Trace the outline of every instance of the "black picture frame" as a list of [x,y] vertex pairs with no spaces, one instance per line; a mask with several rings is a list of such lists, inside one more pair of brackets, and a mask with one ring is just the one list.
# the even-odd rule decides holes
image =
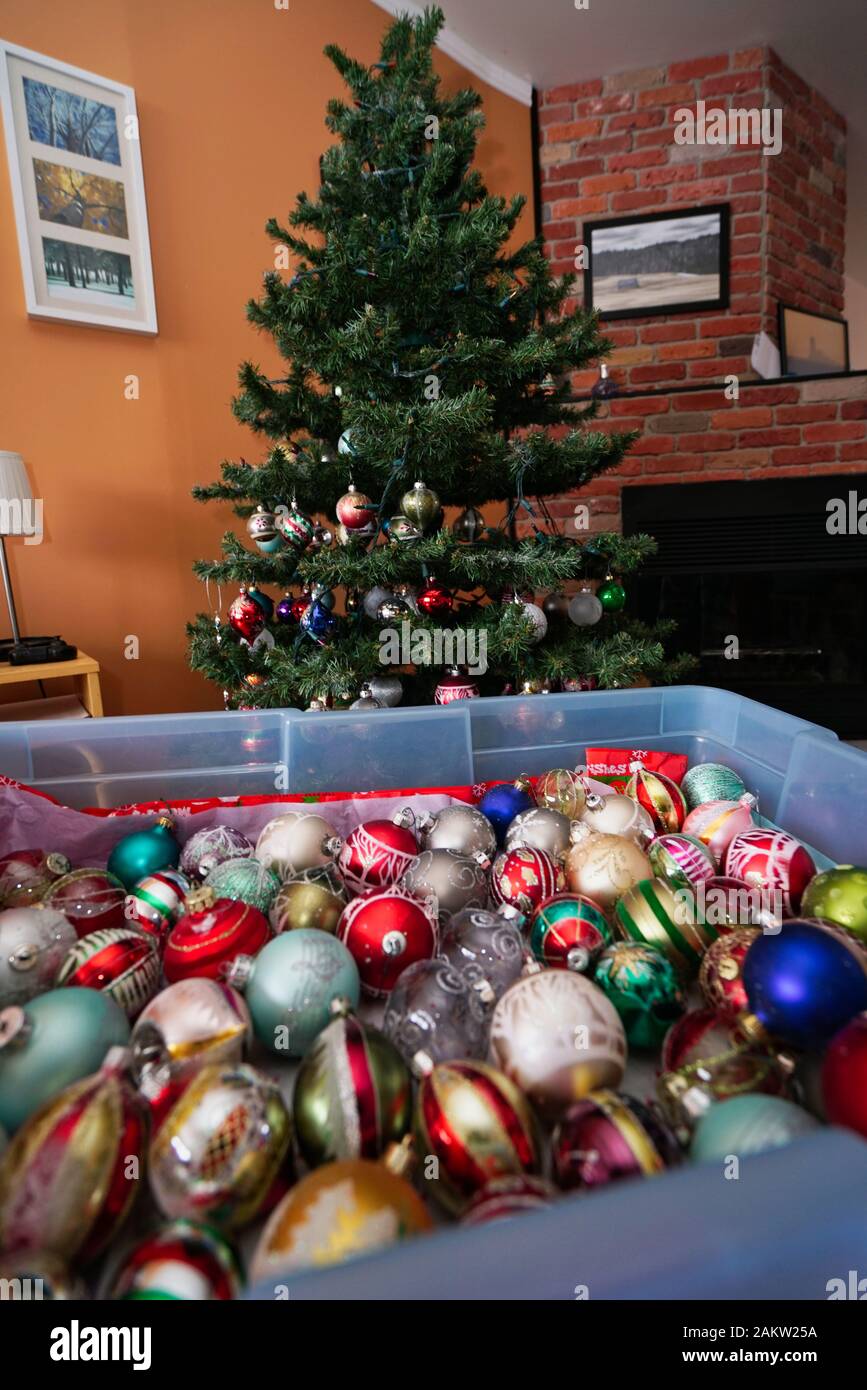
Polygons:
[[[781,376],[795,377],[844,374],[850,371],[848,320],[835,315],[819,313],[779,301],[778,306],[778,329]],[[839,336],[842,349],[839,359],[828,359],[833,363],[824,368],[816,359],[805,359],[797,353],[792,330],[794,326],[786,317],[795,314],[806,320],[814,320],[818,323],[830,323],[840,330]],[[844,365],[837,365],[840,360]]]
[[[611,219],[584,222],[582,239],[588,250],[588,265],[584,271],[584,301],[587,308],[598,307],[601,320],[605,322],[632,318],[662,317],[677,314],[690,314],[710,310],[725,310],[729,307],[730,206],[727,202],[667,210],[655,213],[625,216]],[[674,222],[706,216],[714,216],[719,218],[719,233],[718,266],[715,273],[718,278],[718,294],[698,299],[642,303],[612,309],[595,305],[593,237],[606,230],[662,222]],[[636,280],[635,285],[626,287],[640,289],[634,274],[622,278]]]

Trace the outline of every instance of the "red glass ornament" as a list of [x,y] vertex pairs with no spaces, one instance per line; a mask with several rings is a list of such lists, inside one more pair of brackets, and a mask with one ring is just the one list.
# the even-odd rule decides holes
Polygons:
[[0,1193],[0,1245],[7,1253],[25,1249],[47,1249],[66,1260],[87,1263],[102,1252],[129,1214],[142,1182],[148,1136],[148,1107],[123,1076],[127,1057],[123,1049],[111,1049],[101,1072],[72,1085],[34,1113],[16,1134],[4,1158],[3,1184]]
[[291,602],[290,609],[292,618],[298,623],[310,604],[312,596],[309,590],[305,590],[299,595],[293,598]]
[[831,1041],[826,1052],[822,1070],[822,1088],[825,1112],[829,1123],[849,1128],[867,1138],[867,1012],[854,1017]]
[[418,854],[419,850],[416,838],[410,830],[387,819],[376,819],[359,824],[347,837],[339,853],[338,866],[349,889],[357,894],[371,888],[378,888],[396,883]]
[[384,888],[371,889],[347,904],[338,922],[337,933],[352,955],[358,968],[364,991],[378,998],[389,993],[404,970],[416,961],[433,958],[437,947],[437,916],[432,906],[396,885]]
[[461,1224],[465,1226],[475,1226],[512,1218],[525,1212],[535,1210],[548,1205],[557,1197],[556,1190],[544,1179],[527,1174],[510,1174],[490,1181],[474,1195],[461,1219]]
[[626,787],[626,794],[631,797],[649,813],[658,833],[672,832],[682,829],[688,810],[685,798],[679,786],[670,778],[659,772],[652,772],[640,767],[630,779]]
[[457,671],[452,671],[441,678],[435,690],[434,703],[438,705],[445,705],[457,700],[480,697],[479,687],[472,678]]
[[74,927],[80,938],[97,929],[120,927],[126,924],[125,901],[126,891],[120,879],[106,870],[85,867],[73,870],[55,883],[46,893],[43,902],[64,914]]
[[184,900],[191,886],[186,876],[175,870],[166,869],[144,877],[138,882],[125,900],[125,913],[127,920],[140,930],[154,937],[157,943],[161,947],[168,932],[183,910]]
[[453,596],[449,590],[433,579],[428,579],[416,597],[416,602],[419,609],[425,615],[434,617],[444,615],[452,611],[453,603]]
[[676,1021],[668,1031],[663,1043],[661,1058],[661,1071],[673,1071],[685,1066],[726,1052],[743,1045],[744,1040],[737,1030],[732,1020],[721,1017],[715,1010],[703,1008],[689,1011]]
[[703,957],[699,973],[699,985],[707,1006],[724,1018],[731,1019],[748,1010],[749,1005],[742,977],[743,961],[749,948],[760,933],[756,928],[741,928],[727,931],[709,946]]
[[566,884],[562,869],[546,851],[526,846],[521,847],[498,854],[494,862],[491,875],[490,896],[495,903],[512,905],[526,914],[539,906],[541,902],[562,890]]
[[267,919],[258,909],[242,901],[215,897],[213,890],[204,889],[195,890],[187,899],[188,911],[172,929],[167,938],[163,962],[164,975],[170,984],[193,975],[214,979],[222,978],[229,964],[240,954],[255,957],[272,935]]
[[350,483],[349,490],[337,502],[335,510],[338,521],[350,531],[356,531],[369,526],[375,522],[376,516],[371,499]]
[[238,596],[232,603],[228,610],[228,620],[233,629],[250,643],[261,633],[265,626],[265,616],[259,604],[249,596],[246,588],[242,587]]
[[725,875],[739,879],[769,896],[769,906],[779,899],[784,917],[797,915],[804,890],[816,873],[816,867],[809,853],[793,836],[782,830],[757,828],[739,834],[733,839],[726,852]]
[[0,857],[0,909],[34,905],[41,900],[52,885],[70,870],[69,860],[62,854],[46,852],[40,849],[24,849]]
[[93,931],[82,938],[69,950],[60,967],[55,982],[56,986],[88,988],[107,993],[133,1019],[157,992],[160,978],[160,966],[157,941],[134,926]]

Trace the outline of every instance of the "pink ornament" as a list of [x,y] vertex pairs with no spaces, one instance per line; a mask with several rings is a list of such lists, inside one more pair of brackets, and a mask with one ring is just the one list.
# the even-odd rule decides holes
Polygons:
[[377,819],[362,823],[349,834],[339,853],[338,867],[351,892],[360,893],[371,888],[380,888],[396,883],[419,853],[418,843],[412,832],[405,827],[387,819]]
[[716,800],[699,805],[687,815],[683,825],[684,832],[697,838],[711,850],[718,862],[722,863],[728,846],[735,837],[750,829],[753,824],[752,812],[756,800],[748,794],[736,801]]
[[756,828],[738,835],[728,847],[725,862],[725,874],[743,881],[767,895],[779,896],[784,917],[797,915],[804,889],[816,873],[816,867],[809,853],[793,836],[782,830]]

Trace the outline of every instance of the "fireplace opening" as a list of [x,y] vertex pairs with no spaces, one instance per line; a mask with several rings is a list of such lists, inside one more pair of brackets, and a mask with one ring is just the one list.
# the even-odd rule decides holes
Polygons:
[[623,488],[621,496],[624,533],[646,531],[658,538],[659,552],[629,584],[631,610],[647,623],[668,616],[679,623],[674,646],[700,657],[695,681],[728,689],[834,729],[842,738],[867,738],[867,492],[858,493],[859,474],[773,480]]

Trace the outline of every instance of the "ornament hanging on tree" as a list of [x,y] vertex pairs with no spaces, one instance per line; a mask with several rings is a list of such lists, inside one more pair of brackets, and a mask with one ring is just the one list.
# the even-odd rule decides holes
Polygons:
[[253,842],[240,831],[231,826],[216,825],[195,832],[185,844],[180,855],[180,869],[188,878],[203,881],[217,865],[230,860],[250,857],[254,854]]
[[678,785],[670,778],[659,772],[652,772],[640,767],[633,774],[626,785],[625,794],[647,811],[659,833],[673,832],[681,829],[687,814],[685,798]]
[[129,1038],[129,1023],[123,1010],[109,994],[83,988],[53,989],[21,1005],[0,1009],[0,1126],[11,1134],[21,1126],[29,1116],[67,1087],[97,1071],[110,1048],[125,1045]]
[[469,907],[452,917],[443,935],[439,957],[448,962],[478,995],[486,1007],[491,1006],[520,974],[523,966],[524,947],[520,929],[524,916],[508,906],[495,912]]
[[523,846],[502,851],[494,861],[491,872],[490,895],[493,902],[513,906],[525,914],[529,914],[545,899],[562,890],[565,884],[563,870],[553,857],[541,850]]
[[302,631],[321,646],[325,646],[336,634],[338,627],[338,619],[320,599],[312,599],[301,615],[299,622]]
[[32,906],[41,901],[52,886],[61,878],[69,873],[71,866],[65,855],[37,850],[18,850],[0,858],[0,909]]
[[747,789],[741,778],[731,769],[720,763],[699,763],[688,769],[681,780],[681,787],[690,811],[705,803],[715,801],[729,801],[736,802],[747,793]]
[[756,928],[740,928],[726,933],[710,945],[703,957],[699,974],[699,986],[706,1005],[724,1017],[735,1018],[749,1009],[749,1003],[742,975],[744,960],[749,949],[760,933]]
[[673,966],[662,951],[653,946],[632,940],[615,942],[606,947],[597,962],[593,979],[615,1008],[623,1024],[629,1046],[642,1050],[657,1050],[671,1026],[685,1012],[686,1004],[680,981]]
[[378,1159],[390,1144],[401,1141],[409,1129],[412,1116],[412,1084],[409,1069],[392,1042],[381,1032],[361,1022],[339,1001],[334,1005],[337,1015],[317,1037],[298,1070],[293,1097],[294,1126],[301,1152],[309,1168],[345,1158]]
[[377,531],[376,523],[369,523],[368,525],[351,530],[342,524],[337,525],[335,534],[337,543],[344,547],[363,549],[367,547]]
[[436,907],[430,900],[421,901],[397,883],[387,887],[369,889],[346,905],[336,931],[356,963],[364,992],[376,998],[389,993],[404,969],[417,961],[430,958],[435,954],[438,941]]
[[557,1127],[552,1140],[554,1175],[559,1186],[568,1191],[587,1191],[625,1179],[655,1176],[680,1163],[680,1152],[676,1139],[664,1123],[647,1107],[625,1093],[600,1088],[569,1109]]
[[263,828],[256,843],[255,859],[283,879],[310,869],[331,864],[336,843],[336,831],[330,822],[317,813],[305,811],[289,811],[273,818]]
[[347,429],[339,436],[337,448],[339,455],[348,456],[353,456],[357,453],[352,442],[351,431]]
[[278,1056],[301,1057],[330,1019],[333,1000],[345,997],[354,1010],[361,996],[358,969],[347,948],[334,936],[318,929],[299,929],[282,933],[266,944],[256,959],[241,957],[232,962],[226,977],[229,983],[244,993],[257,1039]]
[[[415,835],[403,824],[398,824],[396,820],[378,819],[363,822],[352,830],[340,847],[337,861],[338,867],[349,890],[356,894],[371,888],[380,888],[396,883],[410,866],[420,850]],[[402,818],[403,812],[396,815]]]
[[585,789],[578,773],[564,768],[557,768],[546,772],[536,784],[535,793],[537,804],[541,807],[558,812],[570,820],[577,820],[584,812],[587,800]]
[[421,1081],[416,1106],[416,1144],[418,1152],[436,1159],[435,1165],[425,1165],[426,1189],[445,1209],[458,1213],[489,1181],[504,1176],[538,1172],[541,1159],[541,1141],[536,1119],[524,1096],[508,1077],[482,1062],[463,1060],[436,1064]]
[[764,894],[780,896],[783,915],[792,916],[798,913],[803,892],[816,873],[816,867],[809,853],[795,838],[784,831],[773,829],[754,829],[739,834],[728,846],[725,859],[725,875],[740,879]]
[[589,975],[593,973],[592,967],[613,936],[603,911],[592,900],[581,895],[561,892],[540,901],[533,914],[530,941],[531,950],[536,959],[550,968],[565,968]]
[[458,700],[466,699],[479,698],[480,690],[474,679],[462,672],[459,667],[450,667],[439,681],[435,689],[434,703],[438,705],[446,705]]
[[427,617],[438,617],[443,616],[451,612],[453,607],[453,596],[449,590],[432,578],[428,578],[424,585],[418,592],[417,601],[418,609]]
[[662,879],[675,889],[693,888],[700,883],[706,883],[716,875],[716,863],[712,852],[698,839],[682,832],[660,834],[648,848],[648,857],[656,877]]
[[57,973],[55,987],[88,988],[109,994],[124,1010],[133,1019],[156,993],[159,987],[160,971],[159,951],[154,937],[132,926],[95,931],[81,938],[69,949]]
[[126,1050],[112,1047],[98,1072],[69,1087],[36,1112],[12,1140],[0,1171],[0,1247],[6,1252],[45,1248],[64,1260],[88,1263],[101,1253],[128,1217],[138,1195],[145,1166],[148,1125],[147,1107],[124,1077]]
[[424,535],[434,532],[442,524],[443,512],[439,497],[434,491],[419,480],[414,483],[413,488],[405,492],[401,500],[401,511],[419,530]]
[[623,895],[637,883],[652,876],[652,871],[647,857],[633,840],[617,835],[599,833],[572,847],[566,859],[566,877],[569,887],[575,892],[589,896],[604,912],[609,912]]
[[529,780],[525,777],[520,777],[513,782],[494,785],[485,792],[479,803],[479,810],[493,826],[498,844],[502,846],[505,842],[506,832],[517,815],[534,807],[534,799],[531,793]]
[[609,576],[597,591],[597,599],[604,611],[609,612],[619,612],[624,608],[626,601],[626,591],[622,585]]
[[546,619],[551,622],[568,617],[569,599],[562,593],[558,591],[549,594],[543,601],[542,609]]
[[850,865],[839,865],[816,875],[808,884],[803,894],[801,909],[805,917],[814,917],[837,924],[852,932],[867,946],[867,868],[861,868]]
[[275,933],[310,928],[314,928],[333,933],[348,899],[348,894],[336,870],[330,865],[305,870],[301,873],[287,878],[281,886],[270,908],[270,922]]
[[363,600],[363,608],[367,617],[373,620],[377,619],[379,608],[383,602],[393,600],[395,596],[392,591],[377,585],[367,592]]
[[166,943],[163,962],[165,977],[170,983],[193,976],[215,979],[222,978],[228,965],[239,955],[255,956],[271,937],[269,924],[261,911],[245,902],[226,898],[217,898],[212,886],[208,884],[194,889],[187,898],[185,914],[171,930]]
[[310,546],[314,536],[314,524],[310,518],[300,511],[294,501],[290,506],[278,508],[275,514],[275,522],[278,532],[291,550],[300,555]]
[[253,1257],[250,1274],[255,1281],[282,1279],[286,1274],[312,1267],[318,1269],[390,1247],[405,1238],[426,1233],[433,1224],[424,1203],[409,1182],[389,1169],[389,1154],[383,1161],[352,1159],[325,1164],[305,1176],[283,1199],[268,1220]]
[[747,794],[736,801],[713,801],[700,804],[686,816],[683,826],[684,833],[698,839],[708,847],[720,865],[724,861],[726,852],[733,839],[753,826],[753,809],[756,803],[753,797]]
[[485,527],[484,517],[480,511],[473,506],[467,506],[458,516],[452,524],[452,534],[461,542],[473,543],[481,534]]
[[357,710],[365,710],[382,708],[380,701],[374,697],[370,685],[365,683],[360,687],[359,696],[350,705],[350,709]]
[[743,962],[742,976],[750,1008],[767,1035],[805,1050],[819,1049],[857,1014],[867,1010],[867,955],[856,941],[832,926],[795,919],[786,922],[778,935],[760,934],[750,947]]
[[177,867],[180,853],[180,848],[174,835],[174,821],[169,815],[162,815],[150,828],[133,832],[123,837],[115,846],[109,856],[107,868],[109,873],[115,875],[130,892],[136,883],[146,876],[164,869],[173,869]]
[[378,674],[373,676],[368,680],[367,684],[373,697],[381,706],[394,707],[401,703],[403,692],[402,682],[398,676],[389,674]]
[[651,877],[640,881],[624,893],[614,908],[614,920],[617,931],[623,939],[633,939],[656,947],[663,952],[684,980],[694,977],[698,970],[703,954],[717,935],[717,931],[703,920],[694,898],[686,890],[674,891],[666,881]]
[[355,531],[375,525],[376,515],[372,501],[351,482],[347,492],[338,500],[335,510],[338,522],[349,531]]
[[276,554],[283,548],[283,540],[277,530],[274,513],[267,509],[260,503],[247,521],[246,527],[248,535],[260,551],[266,554]]
[[618,793],[605,796],[588,795],[586,807],[580,820],[594,832],[625,837],[633,840],[644,849],[655,836],[655,826],[649,813],[632,798]]
[[159,947],[167,933],[183,911],[185,899],[190,890],[190,882],[183,874],[173,870],[163,870],[162,872],[147,876],[137,883],[132,893],[128,894],[125,901],[125,916],[128,922],[154,937]]
[[217,899],[229,899],[246,903],[264,914],[269,912],[280,885],[278,875],[251,856],[225,861],[219,864],[208,873],[205,883],[214,893]]
[[289,625],[296,621],[293,610],[293,606],[295,601],[294,597],[290,592],[286,592],[276,605],[275,612],[275,618],[277,622],[282,625]]
[[547,633],[548,621],[542,609],[533,602],[526,602],[516,596],[513,600],[530,626],[530,639],[533,644],[541,642]]
[[125,1255],[121,1264],[113,1273],[106,1297],[114,1301],[224,1301],[239,1298],[243,1285],[243,1275],[237,1254],[227,1240],[215,1228],[180,1219],[142,1239]]
[[453,804],[445,807],[434,815],[422,816],[417,823],[423,847],[429,849],[447,848],[469,855],[478,853],[490,859],[494,854],[497,842],[493,826],[484,814],[474,806],[463,804]]
[[237,1230],[255,1218],[282,1169],[291,1182],[291,1119],[276,1084],[248,1064],[208,1065],[195,1075],[162,1122],[149,1148],[148,1174],[154,1199],[165,1217],[207,1220],[224,1229]]
[[482,908],[486,904],[488,893],[487,874],[488,860],[467,856],[450,849],[422,850],[399,879],[400,885],[417,897],[435,899],[440,922],[445,922],[456,913],[471,907]]
[[49,907],[17,907],[0,911],[0,1008],[21,1004],[52,988],[58,968],[77,938],[75,927],[62,913]]
[[261,608],[249,594],[247,588],[242,586],[238,595],[229,606],[228,613],[228,620],[231,627],[248,643],[253,641],[263,630],[265,626],[265,618]]
[[603,614],[603,606],[589,585],[583,585],[568,603],[568,617],[573,624],[579,627],[585,627],[592,626],[599,622]]
[[493,1061],[520,1088],[542,1115],[556,1118],[575,1100],[600,1087],[619,1087],[626,1063],[626,1040],[620,1017],[600,989],[581,975],[567,970],[548,970],[521,978],[508,989],[496,1005],[491,1025],[490,1054]]

